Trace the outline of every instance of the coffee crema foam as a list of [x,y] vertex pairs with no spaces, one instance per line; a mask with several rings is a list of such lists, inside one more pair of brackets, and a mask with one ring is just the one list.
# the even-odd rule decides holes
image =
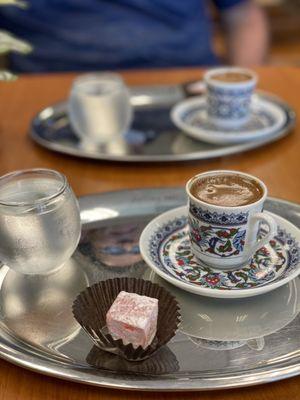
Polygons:
[[259,200],[263,195],[263,189],[254,179],[232,174],[222,174],[215,176],[209,176],[197,179],[192,183],[190,191],[193,196],[201,201],[214,205],[228,207],[233,207],[251,204]]
[[244,82],[252,79],[252,77],[250,74],[238,72],[227,72],[225,73],[217,73],[210,77],[214,80],[225,82],[233,83]]

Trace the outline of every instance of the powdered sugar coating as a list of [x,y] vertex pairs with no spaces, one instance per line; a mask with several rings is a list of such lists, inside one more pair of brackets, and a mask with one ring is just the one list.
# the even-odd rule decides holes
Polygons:
[[157,326],[158,306],[158,301],[157,299],[139,295],[135,293],[129,293],[121,290],[108,312],[106,318],[107,327],[111,335],[116,339],[122,339],[125,345],[126,344],[132,343],[133,347],[141,346],[145,349],[151,343],[156,333]]

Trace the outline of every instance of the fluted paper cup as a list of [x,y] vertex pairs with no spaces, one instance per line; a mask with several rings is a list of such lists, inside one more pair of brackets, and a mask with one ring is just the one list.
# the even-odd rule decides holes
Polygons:
[[[138,361],[147,359],[170,340],[175,334],[178,328],[180,321],[180,310],[179,305],[175,298],[165,289],[156,284],[142,279],[130,278],[116,278],[99,282],[87,288],[77,296],[73,304],[73,313],[75,318],[85,331],[91,338],[96,346],[103,350],[116,354],[130,361]],[[117,296],[122,291],[143,295],[158,299],[158,311],[157,332],[155,337],[151,344],[145,349],[140,346],[135,349],[132,344],[125,345],[121,339],[115,340],[109,333],[106,326],[106,315]]]
[[96,368],[108,371],[130,374],[149,375],[159,375],[169,373],[176,373],[179,369],[179,364],[177,359],[173,352],[166,346],[163,346],[150,357],[146,360],[134,362],[135,361],[128,361],[120,356],[103,351],[94,345],[87,357],[86,360],[90,365]]

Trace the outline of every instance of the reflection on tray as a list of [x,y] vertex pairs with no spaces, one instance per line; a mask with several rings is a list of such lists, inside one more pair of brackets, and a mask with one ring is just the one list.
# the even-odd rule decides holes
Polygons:
[[100,146],[95,145],[87,146],[80,141],[73,131],[65,114],[55,115],[47,121],[46,129],[43,133],[43,137],[48,140],[67,144],[70,143],[84,151],[91,153],[107,153],[124,154],[128,153],[137,154],[144,154],[144,145],[157,140],[162,135],[166,133],[172,132],[173,136],[178,135],[179,131],[173,124],[170,118],[170,107],[164,107],[162,108],[144,108],[140,110],[137,109],[134,114],[134,120],[131,129],[116,141],[116,138]]
[[58,272],[48,275],[25,275],[9,270],[3,280],[0,294],[1,310],[0,318],[7,331],[11,332],[16,337],[29,344],[59,353],[62,346],[76,336],[80,329],[80,327],[74,318],[71,309],[72,301],[77,294],[87,286],[87,278],[84,272],[72,258]]
[[115,372],[128,373],[135,373],[149,375],[158,375],[177,372],[179,369],[179,364],[177,359],[173,352],[166,346],[163,347],[152,356],[146,360],[139,362],[133,362],[127,361],[120,357],[104,351],[95,346],[94,346],[86,358],[87,363],[96,368]]
[[98,269],[100,276],[98,280],[102,279],[125,276],[141,277],[144,273],[146,267],[139,252],[139,236],[145,225],[145,222],[137,221],[138,222],[131,221],[129,222],[122,222],[114,226],[106,226],[96,229],[91,230],[83,234],[78,250],[77,254],[84,258],[86,263],[93,263]]
[[232,350],[246,345],[249,348],[253,350],[260,351],[264,348],[265,342],[263,337],[255,339],[248,340],[230,341],[224,341],[210,340],[192,337],[193,336],[188,336],[191,341],[197,346],[205,349],[222,351],[227,350]]
[[187,336],[197,347],[202,348],[218,350],[229,349],[240,347],[246,344],[250,349],[260,350],[264,349],[263,338],[276,332],[288,325],[296,318],[300,310],[300,301],[299,297],[300,283],[300,279],[296,279],[272,292],[246,299],[223,299],[204,297],[189,293],[177,288],[151,272],[145,279],[149,279],[156,283],[163,286],[173,294],[180,303],[182,320],[179,330]]

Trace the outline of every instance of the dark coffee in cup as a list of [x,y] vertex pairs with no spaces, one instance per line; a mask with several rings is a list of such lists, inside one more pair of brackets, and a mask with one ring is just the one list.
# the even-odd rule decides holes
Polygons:
[[254,203],[263,197],[264,192],[263,189],[258,182],[253,179],[235,174],[231,174],[223,174],[210,176],[206,176],[201,178],[196,178],[192,184],[189,192],[197,199],[204,202],[212,205],[228,207],[233,207],[246,205]]
[[211,79],[216,80],[221,82],[230,83],[235,83],[244,82],[248,81],[252,79],[252,77],[250,74],[239,72],[224,72],[226,73],[222,73],[216,74],[211,76]]

